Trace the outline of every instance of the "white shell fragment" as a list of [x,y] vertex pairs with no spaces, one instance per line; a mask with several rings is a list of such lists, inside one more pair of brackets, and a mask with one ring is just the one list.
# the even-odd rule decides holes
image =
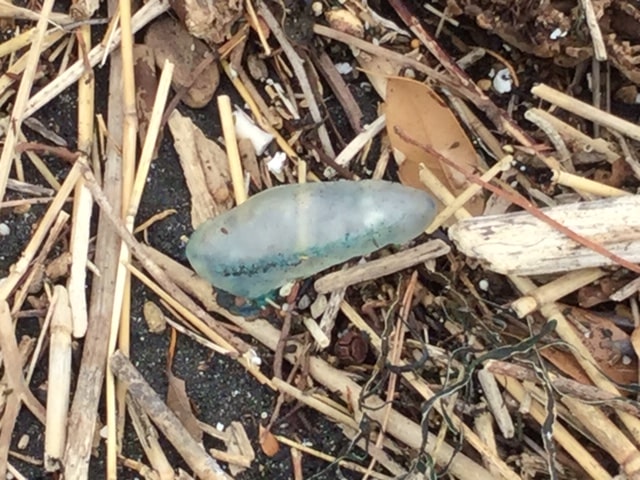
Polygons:
[[239,206],[203,223],[193,234],[186,248],[186,254],[196,272],[216,287],[237,296],[253,299],[268,293],[289,281],[310,276],[322,270],[357,256],[368,254],[386,245],[405,243],[420,234],[435,216],[435,204],[429,195],[422,191],[391,182],[372,180],[297,184],[275,187],[258,194]]
[[494,89],[497,93],[502,94],[511,92],[513,84],[513,80],[507,67],[502,69],[498,70],[494,77],[492,83]]
[[235,119],[235,133],[239,139],[246,139],[250,140],[256,154],[258,156],[262,155],[268,146],[272,141],[274,137],[269,133],[263,130],[254,123],[253,120],[242,110],[237,107],[233,114]]

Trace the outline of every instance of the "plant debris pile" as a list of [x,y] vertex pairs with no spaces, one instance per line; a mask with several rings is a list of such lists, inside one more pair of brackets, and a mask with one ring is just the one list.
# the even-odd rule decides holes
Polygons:
[[[0,470],[0,478],[292,479],[357,478],[396,479],[640,478],[639,331],[640,250],[640,4],[635,0],[442,0],[438,1],[150,0],[139,6],[126,1],[77,0],[66,11],[52,0],[24,5],[0,4]],[[221,214],[228,222],[206,234],[220,239],[209,274],[216,285],[220,265],[228,260],[231,295],[196,275],[184,253],[191,234]],[[263,192],[282,185],[369,181],[349,190],[349,207],[303,185],[271,192],[272,205],[256,219],[249,215]],[[342,262],[348,246],[358,242],[368,254]],[[404,245],[381,245],[375,239],[410,238]],[[394,205],[390,191],[403,192],[402,203]],[[201,238],[197,252],[211,253]]]

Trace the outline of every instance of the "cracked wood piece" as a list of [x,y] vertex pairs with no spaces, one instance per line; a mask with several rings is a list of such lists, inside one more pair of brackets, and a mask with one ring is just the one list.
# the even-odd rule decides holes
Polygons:
[[[611,265],[611,260],[575,242],[542,221],[525,212],[471,218],[459,222],[449,229],[449,237],[454,241],[461,252],[482,262],[491,270],[504,274],[525,275],[534,275],[569,271],[584,268]],[[640,196],[636,195],[593,201],[542,209],[545,214],[579,234],[601,244],[605,248],[631,262],[640,263]]]

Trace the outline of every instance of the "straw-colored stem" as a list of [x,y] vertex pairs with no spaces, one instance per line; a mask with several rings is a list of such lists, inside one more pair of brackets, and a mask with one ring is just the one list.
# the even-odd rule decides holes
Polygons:
[[218,106],[229,165],[236,203],[238,205],[246,201],[247,197],[245,186],[243,169],[240,158],[238,147],[230,98],[226,95],[222,95],[218,97]]
[[554,169],[552,172],[552,182],[571,188],[577,191],[604,197],[631,195],[629,192],[594,181],[571,173],[559,171]]
[[544,84],[540,84],[532,87],[531,92],[538,97],[567,111],[600,125],[617,131],[629,137],[640,141],[640,126],[597,108],[559,91]]
[[[578,461],[589,475],[596,480],[610,480],[611,476],[606,471],[583,446],[561,423],[555,422],[553,429],[553,434],[554,438],[572,457]],[[521,383],[511,378],[497,375],[496,378],[516,400],[522,403],[527,396],[527,394]],[[541,425],[545,422],[546,414],[543,407],[536,400],[532,400],[528,409],[528,413]]]
[[66,201],[71,191],[74,187],[81,173],[81,162],[76,162],[67,175],[65,180],[31,238],[21,256],[12,268],[10,273],[0,285],[0,301],[6,300],[26,272],[31,262],[52,225],[55,221],[59,212]]
[[9,172],[14,155],[17,138],[25,114],[25,110],[29,96],[35,77],[40,55],[45,38],[47,23],[55,0],[44,0],[40,13],[40,17],[36,26],[33,42],[29,51],[26,65],[14,103],[14,105],[9,121],[9,127],[5,134],[4,143],[4,147],[0,156],[0,201],[4,199]]
[[521,318],[535,311],[543,305],[556,301],[578,289],[595,281],[607,273],[599,268],[587,268],[568,273],[531,291],[527,295],[515,300],[510,306],[515,312]]
[[51,305],[50,343],[49,356],[47,402],[46,413],[45,448],[44,458],[45,468],[48,472],[59,470],[60,466],[59,462],[63,455],[66,439],[66,426],[70,396],[69,398],[71,379],[71,357],[72,353],[71,342],[72,327],[68,294],[63,286],[55,285]]

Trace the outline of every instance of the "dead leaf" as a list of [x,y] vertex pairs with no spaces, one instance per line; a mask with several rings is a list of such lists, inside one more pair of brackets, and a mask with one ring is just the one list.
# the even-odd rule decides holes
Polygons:
[[175,64],[172,86],[177,90],[189,86],[188,90],[183,98],[184,103],[193,108],[201,108],[207,105],[212,98],[220,80],[218,66],[212,61],[194,77],[199,66],[211,53],[206,43],[190,35],[186,28],[174,18],[166,17],[151,24],[145,36],[145,44],[154,51],[157,68],[163,68],[166,59]]
[[622,384],[636,383],[638,376],[638,364],[635,358],[629,363],[624,362],[625,357],[631,359],[632,347],[630,337],[609,319],[594,312],[573,307],[569,307],[563,311],[567,318],[576,328],[583,343],[587,348],[603,373],[617,383]]
[[[387,130],[399,168],[399,177],[403,184],[429,191],[418,178],[421,163],[446,186],[455,197],[470,186],[466,176],[442,162],[439,157],[405,141],[396,132],[396,128],[400,129],[404,134],[419,143],[427,145],[440,155],[471,172],[476,170],[479,163],[479,157],[457,119],[444,101],[427,85],[410,79],[395,77],[388,79],[385,108],[387,123]],[[484,198],[480,195],[476,195],[464,205],[473,216],[481,215],[484,208]]]
[[173,411],[190,434],[198,443],[202,443],[203,433],[200,427],[198,420],[193,413],[191,408],[191,404],[186,392],[185,381],[175,376],[167,369],[168,384],[167,401],[168,407]]
[[261,425],[259,427],[259,441],[262,451],[269,457],[274,457],[278,453],[280,446],[278,441],[272,433]]

